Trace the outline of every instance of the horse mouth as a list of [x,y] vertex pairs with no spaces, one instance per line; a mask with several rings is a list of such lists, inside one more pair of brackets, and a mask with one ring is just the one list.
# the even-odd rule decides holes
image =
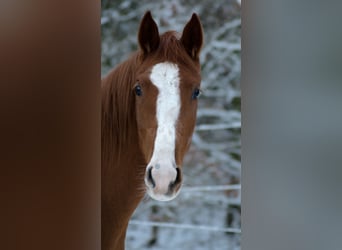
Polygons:
[[181,189],[181,185],[180,184],[172,190],[167,190],[169,191],[164,194],[162,194],[155,192],[154,188],[150,187],[151,186],[146,186],[146,190],[148,195],[153,199],[157,201],[170,201],[175,199],[179,194]]

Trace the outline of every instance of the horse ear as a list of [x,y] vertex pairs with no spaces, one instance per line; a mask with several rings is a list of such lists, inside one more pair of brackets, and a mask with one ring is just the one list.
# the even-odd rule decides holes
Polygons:
[[138,34],[138,40],[140,48],[143,50],[144,54],[150,53],[158,48],[160,40],[159,35],[159,33],[157,25],[153,19],[150,11],[149,11],[147,12],[146,12],[140,24],[140,26]]
[[197,14],[193,13],[193,14],[189,22],[185,26],[182,34],[181,41],[183,45],[188,53],[194,60],[198,60],[199,59],[199,55],[203,42],[203,34],[202,27],[201,23]]

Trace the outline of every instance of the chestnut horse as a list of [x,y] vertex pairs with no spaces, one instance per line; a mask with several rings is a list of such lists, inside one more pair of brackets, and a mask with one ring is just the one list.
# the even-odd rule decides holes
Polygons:
[[120,64],[107,75],[102,81],[102,126],[101,130],[102,148],[102,173],[102,212],[101,218],[102,224],[102,249],[124,250],[125,235],[130,217],[146,192],[154,199],[162,201],[173,200],[179,192],[182,181],[182,164],[184,156],[190,145],[192,135],[195,125],[198,95],[201,81],[199,55],[203,40],[202,26],[197,15],[193,14],[190,20],[186,25],[181,36],[172,30],[160,35],[156,24],[149,11],[142,19],[138,33],[139,50],[128,59]]

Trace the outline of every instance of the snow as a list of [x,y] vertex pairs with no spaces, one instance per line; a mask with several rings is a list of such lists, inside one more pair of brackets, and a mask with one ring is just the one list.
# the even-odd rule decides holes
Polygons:
[[[241,123],[240,100],[241,42],[241,21],[239,1],[231,0],[208,1],[204,0],[143,1],[137,0],[114,1],[104,0],[102,4],[101,28],[102,32],[102,75],[106,74],[109,70],[121,61],[127,58],[137,47],[137,31],[141,17],[147,10],[151,10],[152,14],[158,25],[161,33],[171,29],[181,32],[185,24],[190,18],[193,12],[197,12],[203,24],[205,37],[205,44],[201,53],[202,71],[202,83],[201,88],[203,92],[199,99],[199,106],[197,124],[193,138],[192,145],[185,159],[183,169],[184,179],[184,185],[179,196],[175,200],[168,202],[160,202],[147,198],[142,201],[132,217],[132,222],[129,226],[126,239],[126,249],[133,250],[151,249],[204,250],[236,250],[240,249],[241,233],[237,232],[232,233],[222,232],[222,230],[231,228],[239,230],[241,225],[240,210],[241,143],[240,139]],[[151,226],[150,222],[157,222],[159,226]]]

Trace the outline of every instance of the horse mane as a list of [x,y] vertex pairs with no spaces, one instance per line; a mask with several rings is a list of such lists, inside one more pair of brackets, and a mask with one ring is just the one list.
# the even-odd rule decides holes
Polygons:
[[162,61],[161,60],[189,66],[196,65],[189,55],[186,52],[179,38],[179,34],[174,31],[169,31],[160,36],[160,42],[157,50],[148,55],[144,55],[143,51],[139,50],[134,53],[125,61],[121,63],[115,68],[103,79],[101,84],[102,90],[101,144],[102,148],[102,161],[106,161],[110,165],[114,164],[120,159],[114,159],[113,156],[120,157],[126,151],[125,148],[134,137],[138,141],[138,135],[131,132],[136,131],[132,127],[136,128],[135,111],[135,100],[133,90],[136,78],[136,72],[138,67],[144,60],[152,65]]
[[[195,61],[191,59],[191,58],[187,53],[180,39],[181,34],[175,31],[168,31],[166,32],[160,36],[160,41],[159,46],[155,52],[154,52],[157,56],[158,57],[163,59],[163,61],[167,61],[180,65],[185,65],[188,67],[195,64],[197,66]],[[152,60],[159,60],[152,56],[151,57]]]
[[109,163],[115,163],[114,156],[120,156],[126,144],[129,142],[132,135],[130,132],[132,126],[136,126],[135,115],[135,101],[132,91],[132,85],[134,84],[137,61],[137,54],[133,54],[129,59],[121,63],[108,74],[102,81],[102,104],[101,131],[102,161],[105,161]]

